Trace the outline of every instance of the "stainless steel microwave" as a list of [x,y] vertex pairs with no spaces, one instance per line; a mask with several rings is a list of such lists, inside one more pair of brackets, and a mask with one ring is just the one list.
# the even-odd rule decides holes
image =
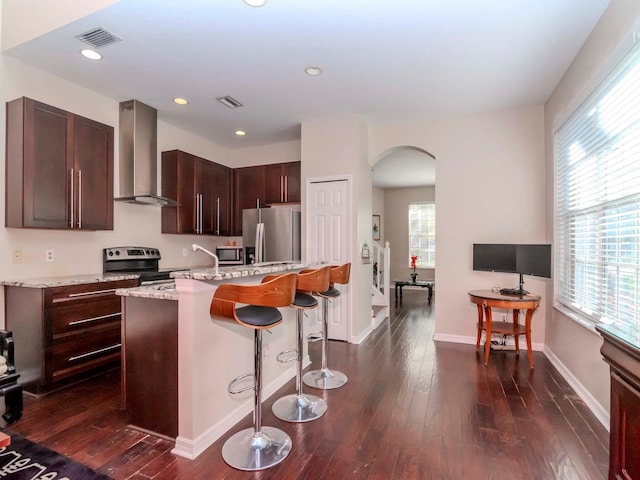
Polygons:
[[241,265],[244,263],[242,257],[242,246],[217,246],[216,249],[216,255],[218,256],[220,265]]

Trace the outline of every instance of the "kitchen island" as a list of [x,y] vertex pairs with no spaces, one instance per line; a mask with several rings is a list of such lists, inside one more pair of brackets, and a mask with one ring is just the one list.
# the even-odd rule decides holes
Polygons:
[[[132,426],[175,439],[174,454],[193,459],[253,410],[253,395],[249,392],[233,396],[227,392],[228,383],[237,376],[253,371],[253,333],[248,328],[210,319],[209,308],[213,294],[218,286],[225,283],[259,283],[265,275],[297,271],[307,267],[300,263],[283,263],[274,265],[221,267],[217,273],[212,269],[197,269],[172,273],[176,283],[117,290],[117,294],[122,296],[123,316],[123,402],[132,414]],[[294,364],[281,364],[276,361],[276,352],[295,346],[295,312],[285,307],[282,311],[285,322],[271,330],[263,345],[263,398],[267,398],[295,376]]]

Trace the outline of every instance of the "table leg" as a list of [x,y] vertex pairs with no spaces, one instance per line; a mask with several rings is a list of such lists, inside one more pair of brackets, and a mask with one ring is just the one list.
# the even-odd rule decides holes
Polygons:
[[428,293],[428,303],[430,304],[432,300],[433,292],[433,286],[430,284],[427,285]]
[[[519,319],[519,310],[517,309],[513,309],[513,319],[514,331],[517,331]],[[514,341],[515,345],[516,355],[519,355],[519,335],[515,334],[517,335],[514,335]]]
[[483,328],[483,310],[481,305],[477,304],[478,315],[477,334],[476,351],[480,350],[479,349],[482,334]]
[[402,301],[403,295],[403,290],[404,284],[400,284],[399,289],[400,301]]
[[398,300],[398,285],[396,282],[395,287],[395,302],[397,306]]
[[530,369],[534,369],[534,364],[532,348],[531,341],[531,325],[532,317],[537,306],[532,309],[527,309],[525,319],[525,332],[528,354]]
[[485,332],[486,330],[485,345],[485,353],[484,351],[485,359],[485,365],[489,364],[488,363],[491,346],[492,326],[492,311],[490,306],[484,304],[484,308],[486,323]]

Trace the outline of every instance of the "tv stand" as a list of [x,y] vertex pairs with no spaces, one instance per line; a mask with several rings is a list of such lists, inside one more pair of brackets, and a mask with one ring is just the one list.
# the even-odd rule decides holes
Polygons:
[[500,294],[507,295],[515,295],[522,296],[528,294],[529,292],[524,289],[524,282],[523,275],[521,272],[519,275],[519,288],[515,289],[511,289],[505,288],[500,290]]

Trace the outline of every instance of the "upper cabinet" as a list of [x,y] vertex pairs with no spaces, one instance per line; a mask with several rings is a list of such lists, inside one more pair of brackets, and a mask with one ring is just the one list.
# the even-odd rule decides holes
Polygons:
[[301,162],[296,162],[282,163],[239,168],[233,170],[234,183],[233,194],[234,199],[233,204],[233,235],[242,235],[242,210],[280,203],[300,202],[300,192]]
[[113,230],[113,163],[114,128],[28,98],[22,97],[7,103],[6,180],[6,205],[5,226],[10,227],[99,230]]
[[162,207],[162,233],[225,235],[231,235],[231,169],[188,153],[177,150],[162,152],[162,195],[177,200],[180,205],[173,207]]
[[281,203],[300,202],[300,192],[301,162],[288,162],[263,166],[265,173],[265,191],[264,204]]

